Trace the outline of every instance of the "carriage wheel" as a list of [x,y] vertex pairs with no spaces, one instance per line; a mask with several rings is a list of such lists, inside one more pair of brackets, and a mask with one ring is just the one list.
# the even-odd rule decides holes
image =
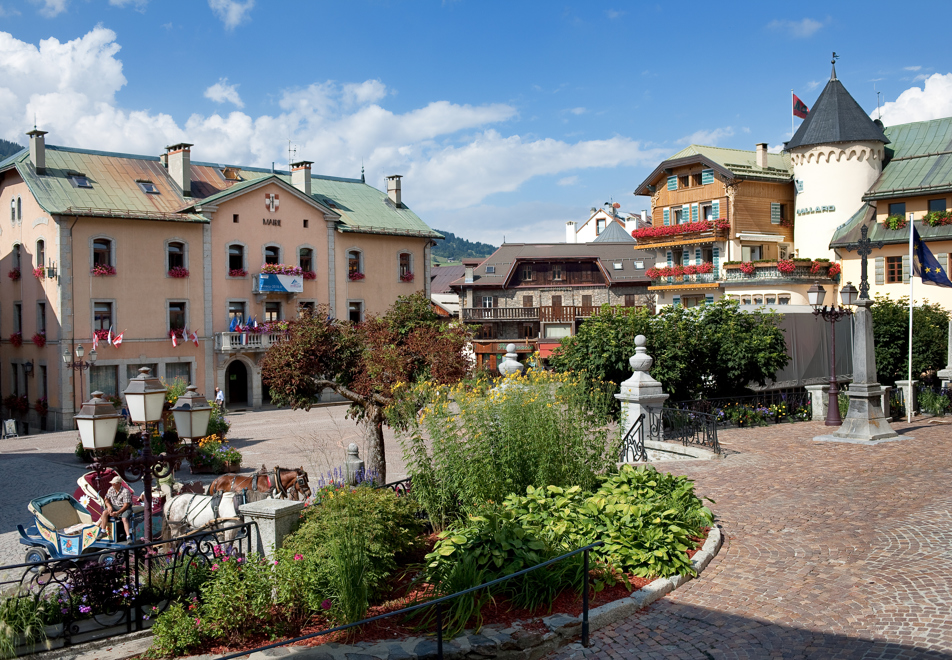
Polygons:
[[117,559],[117,555],[114,553],[105,553],[107,554],[100,555],[97,560],[100,565],[107,566],[111,566],[116,563]]
[[[27,550],[24,557],[24,561],[27,563],[37,563],[45,561],[49,559],[49,555],[45,549],[36,547]],[[36,569],[34,568],[30,570],[36,571]]]

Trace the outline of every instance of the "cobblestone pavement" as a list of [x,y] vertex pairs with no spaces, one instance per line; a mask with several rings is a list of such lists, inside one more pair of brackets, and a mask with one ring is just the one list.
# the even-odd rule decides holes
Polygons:
[[[252,472],[263,464],[270,470],[276,465],[287,468],[302,466],[307,470],[312,484],[323,474],[342,464],[348,443],[355,442],[361,449],[361,456],[367,455],[360,427],[351,419],[346,419],[347,405],[317,406],[310,411],[272,410],[228,414],[228,419],[233,423],[228,439],[243,455],[243,472]],[[18,543],[17,525],[32,522],[26,506],[31,499],[57,491],[74,492],[78,478],[87,470],[73,455],[79,432],[71,431],[0,440],[0,566],[21,562],[26,548]],[[405,477],[405,468],[399,443],[388,428],[385,432],[389,481]],[[212,481],[213,475],[190,475],[186,469],[177,475],[180,480]],[[137,493],[141,493],[142,485],[132,484]]]
[[811,438],[827,431],[817,422],[724,432],[718,436],[729,455],[722,461],[665,463],[663,469],[695,478],[697,492],[717,501],[712,507],[725,534],[725,545],[703,574],[633,617],[593,633],[589,650],[573,644],[550,657],[561,660],[571,658],[952,658],[952,491],[952,426],[913,421],[912,425],[895,423],[894,429],[915,439],[872,446],[812,442]]

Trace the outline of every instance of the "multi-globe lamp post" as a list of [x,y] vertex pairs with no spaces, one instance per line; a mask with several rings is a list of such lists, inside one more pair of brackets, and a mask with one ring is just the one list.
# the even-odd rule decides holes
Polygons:
[[121,416],[112,404],[102,399],[103,392],[94,392],[91,400],[84,404],[79,414],[75,416],[84,448],[94,453],[95,461],[89,468],[98,472],[108,468],[114,469],[128,482],[143,481],[144,517],[145,538],[147,542],[153,540],[152,527],[152,478],[162,479],[178,468],[183,460],[191,460],[195,451],[194,440],[206,434],[212,409],[203,395],[198,394],[196,386],[189,386],[185,394],[179,397],[172,411],[179,438],[191,441],[158,455],[152,454],[150,426],[162,420],[167,389],[158,378],[151,376],[149,367],[141,367],[138,376],[132,379],[124,394],[131,422],[142,427],[142,454],[130,458],[106,456],[100,453],[113,447]]
[[821,317],[830,324],[831,332],[830,348],[831,352],[830,363],[830,375],[828,395],[828,409],[825,422],[826,426],[842,426],[842,421],[839,410],[839,392],[835,369],[836,352],[835,347],[835,324],[843,318],[847,318],[853,313],[850,307],[856,303],[858,292],[856,288],[849,282],[840,290],[841,306],[837,307],[834,303],[827,307],[823,304],[826,294],[824,287],[815,282],[808,291],[808,300],[813,309],[814,317]]

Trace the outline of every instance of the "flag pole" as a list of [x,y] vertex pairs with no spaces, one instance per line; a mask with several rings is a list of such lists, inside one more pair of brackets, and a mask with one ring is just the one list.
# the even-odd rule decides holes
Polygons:
[[909,306],[908,333],[908,390],[905,402],[907,413],[907,421],[911,424],[912,412],[912,404],[914,400],[912,377],[912,356],[913,326],[913,308],[914,300],[913,289],[914,277],[913,246],[914,224],[914,213],[908,213],[910,227],[909,238],[909,281],[910,285]]
[[794,91],[795,90],[791,89],[791,139],[794,132],[794,126],[795,122],[793,110],[795,105],[794,100]]

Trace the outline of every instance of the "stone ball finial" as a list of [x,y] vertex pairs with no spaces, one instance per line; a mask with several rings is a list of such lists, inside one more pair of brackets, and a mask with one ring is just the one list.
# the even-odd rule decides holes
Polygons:
[[518,360],[518,355],[516,352],[516,345],[512,343],[506,345],[507,352],[504,360],[500,362],[497,368],[504,377],[517,373],[521,374],[525,368]]
[[358,445],[354,443],[350,443],[348,446],[347,453],[349,457],[359,457],[359,450]]
[[646,337],[643,335],[638,335],[635,339],[636,348],[635,353],[629,360],[629,364],[634,372],[645,372],[649,371],[653,363],[653,358],[646,353]]

